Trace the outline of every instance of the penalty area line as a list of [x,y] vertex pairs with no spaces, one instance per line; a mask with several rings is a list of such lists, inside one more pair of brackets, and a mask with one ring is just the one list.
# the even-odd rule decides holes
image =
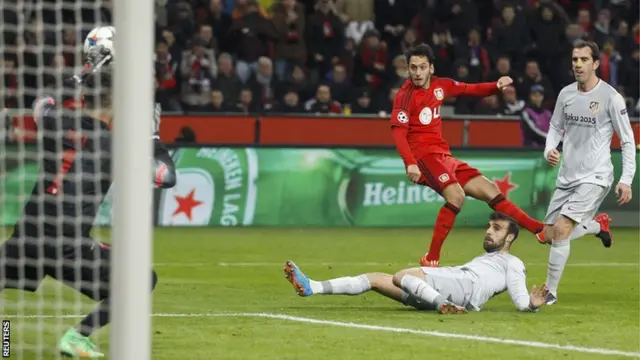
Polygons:
[[[273,313],[195,313],[191,314],[187,313],[182,314],[176,313],[154,313],[152,317],[179,318],[236,317],[265,318],[310,324],[323,325],[385,332],[402,333],[434,337],[511,345],[527,347],[538,348],[604,355],[632,357],[640,357],[640,352],[631,352],[611,349],[599,348],[594,348],[571,345],[564,345],[540,342],[482,336],[426,330],[397,327],[378,325],[372,325],[349,322],[343,322],[302,317]],[[2,315],[4,319],[19,318],[81,318],[85,315]]]

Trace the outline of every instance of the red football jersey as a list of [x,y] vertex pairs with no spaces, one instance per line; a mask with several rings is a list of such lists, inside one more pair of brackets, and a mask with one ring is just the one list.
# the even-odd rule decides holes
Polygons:
[[[487,96],[498,90],[495,82],[489,83],[471,84],[455,81],[451,79],[432,76],[429,88],[416,87],[409,78],[402,86],[395,99],[391,119],[391,125],[394,131],[394,138],[398,151],[407,165],[416,164],[415,159],[430,153],[441,153],[450,154],[449,146],[442,136],[442,121],[440,113],[440,108],[445,98],[466,95]],[[405,148],[407,142],[409,149]]]

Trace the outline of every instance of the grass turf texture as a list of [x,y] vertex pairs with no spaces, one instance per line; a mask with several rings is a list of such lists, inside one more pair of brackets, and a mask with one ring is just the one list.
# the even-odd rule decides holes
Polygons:
[[[202,316],[198,314],[255,313],[280,314],[321,320],[470,335],[640,353],[639,230],[614,230],[615,242],[611,249],[604,249],[599,240],[590,235],[572,242],[571,256],[560,287],[558,304],[534,314],[517,312],[506,292],[491,300],[481,312],[463,316],[449,317],[412,310],[372,292],[359,296],[318,296],[299,298],[283,276],[282,263],[291,258],[313,279],[320,280],[369,272],[393,272],[415,265],[428,246],[430,229],[210,229],[166,228],[155,230],[154,261],[160,280],[153,297],[153,312],[167,315],[153,317],[153,359],[376,359],[401,359],[442,356],[449,360],[501,356],[520,359],[557,358],[568,359],[629,358],[622,356],[585,353],[566,349],[550,349],[402,332],[382,331],[251,316]],[[79,318],[12,318],[12,358],[34,359],[55,357],[55,344],[65,329],[77,322]],[[38,293],[30,294],[7,290],[2,295],[5,314],[16,313],[16,301],[24,298],[22,314],[82,314],[92,309],[93,303],[54,281],[48,279]],[[482,253],[482,229],[454,229],[444,245],[442,266],[461,264]],[[522,233],[512,251],[528,265],[528,286],[545,282],[549,247],[538,244],[531,234]],[[108,352],[108,327],[93,336],[101,348]],[[60,295],[68,306],[60,309]],[[196,314],[192,317],[182,317],[175,314]]]

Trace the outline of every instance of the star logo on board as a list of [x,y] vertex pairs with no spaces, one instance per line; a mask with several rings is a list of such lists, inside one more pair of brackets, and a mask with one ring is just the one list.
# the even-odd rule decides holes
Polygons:
[[493,180],[494,182],[498,187],[501,193],[507,198],[509,198],[509,192],[516,189],[519,186],[516,184],[511,182],[510,178],[511,176],[511,172],[507,172],[507,173],[504,178],[500,179],[494,177]]
[[189,192],[188,196],[183,196],[175,195],[175,199],[178,205],[176,209],[173,214],[174,217],[181,213],[185,214],[185,215],[191,222],[192,218],[192,212],[195,207],[200,206],[203,202],[195,199],[195,188]]

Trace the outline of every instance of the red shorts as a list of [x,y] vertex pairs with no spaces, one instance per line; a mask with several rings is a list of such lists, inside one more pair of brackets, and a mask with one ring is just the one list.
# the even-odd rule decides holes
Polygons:
[[453,183],[458,183],[463,187],[472,179],[482,175],[482,173],[465,162],[459,160],[447,154],[429,154],[418,160],[418,166],[422,174],[421,178],[418,183],[429,187],[440,194],[444,188]]

